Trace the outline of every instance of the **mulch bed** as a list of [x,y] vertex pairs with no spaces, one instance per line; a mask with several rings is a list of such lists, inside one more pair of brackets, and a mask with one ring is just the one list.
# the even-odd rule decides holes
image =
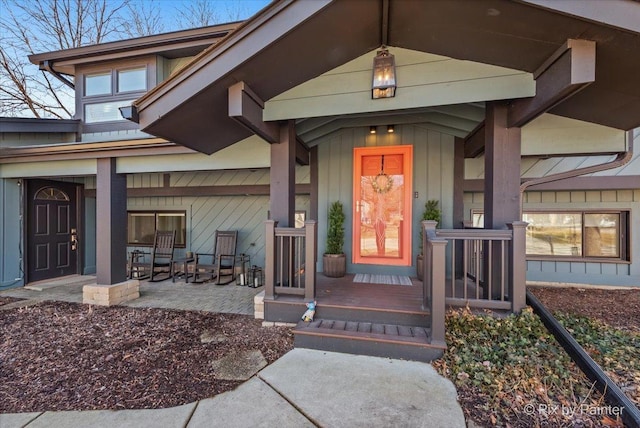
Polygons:
[[533,294],[552,312],[562,312],[570,314],[589,317],[598,319],[614,327],[640,332],[640,289],[618,290],[571,288],[530,288]]
[[[293,337],[290,327],[262,327],[260,321],[248,316],[159,309],[144,309],[120,307],[99,307],[60,302],[45,302],[28,308],[0,311],[0,413],[67,410],[164,408],[188,403],[234,389],[242,382],[215,379],[211,362],[231,353],[257,349],[270,364],[293,348]],[[200,340],[203,334],[207,337],[216,336],[216,341]]]

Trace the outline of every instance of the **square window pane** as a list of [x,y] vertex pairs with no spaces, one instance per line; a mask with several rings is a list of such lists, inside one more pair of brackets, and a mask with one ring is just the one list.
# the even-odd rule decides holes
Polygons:
[[158,230],[165,231],[169,231],[176,230],[176,239],[175,244],[178,246],[184,246],[186,242],[186,222],[185,213],[158,213]]
[[523,221],[528,222],[526,241],[526,253],[530,255],[545,255],[552,256],[556,255],[565,256],[582,256],[582,217],[581,213],[523,213]]
[[85,104],[85,123],[94,123],[126,120],[121,115],[118,109],[120,107],[129,106],[135,100],[125,100],[119,101],[101,103],[89,104]]
[[111,94],[111,72],[103,72],[105,73],[94,74],[85,76],[85,96],[89,96]]
[[585,256],[590,257],[620,257],[620,213],[585,213],[584,219],[585,225],[584,229],[585,251]]
[[146,68],[142,68],[118,71],[118,92],[139,91],[146,90]]
[[134,213],[130,212],[128,215],[128,243],[134,245],[153,245],[155,233],[155,213]]

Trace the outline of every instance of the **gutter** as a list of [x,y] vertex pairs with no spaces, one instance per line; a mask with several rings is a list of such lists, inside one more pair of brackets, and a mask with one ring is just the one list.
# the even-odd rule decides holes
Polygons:
[[39,69],[43,71],[47,71],[59,80],[70,88],[75,90],[75,86],[73,82],[64,77],[61,73],[57,72],[53,67],[53,63],[49,60],[44,60],[40,65]]
[[520,187],[520,217],[522,217],[522,208],[523,194],[530,186],[572,178],[586,174],[589,174],[617,168],[625,165],[633,158],[633,131],[627,131],[626,134],[628,145],[627,151],[619,153],[614,160],[600,164],[590,166],[554,174],[525,181]]

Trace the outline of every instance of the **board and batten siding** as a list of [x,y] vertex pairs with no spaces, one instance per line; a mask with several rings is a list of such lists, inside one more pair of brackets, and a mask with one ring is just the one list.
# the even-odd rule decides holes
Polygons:
[[[578,283],[608,285],[640,285],[640,180],[635,189],[545,191],[526,191],[523,196],[523,210],[550,210],[557,211],[580,210],[630,210],[630,248],[631,262],[593,262],[550,260],[528,260],[527,279],[532,281]],[[616,156],[608,155],[592,156],[556,157],[547,158],[525,157],[521,159],[521,176],[526,179],[546,176],[589,166],[602,164],[613,160]],[[640,176],[640,128],[634,131],[634,152],[631,160],[621,167],[583,176],[599,177],[606,182],[606,177]],[[465,219],[470,221],[472,210],[483,210],[483,192],[469,192],[464,195]],[[482,179],[484,175],[484,158],[465,159],[465,179]]]
[[[208,253],[213,252],[215,230],[238,230],[237,254],[245,253],[251,256],[251,264],[264,267],[265,251],[264,231],[269,209],[269,196],[263,195],[205,196],[141,197],[128,198],[128,210],[186,210],[187,248],[176,249],[176,255],[183,255],[185,251]],[[171,173],[169,181],[171,187],[186,187],[269,184],[269,169],[257,169],[255,170],[236,170],[188,172]],[[164,182],[164,174],[128,174],[128,188],[143,188],[162,187]],[[308,215],[310,207],[310,195],[297,195],[295,200],[296,210],[304,210]],[[309,166],[298,166],[296,168],[296,183],[309,183]],[[130,246],[127,251],[131,251],[139,247]]]
[[[329,207],[334,201],[341,201],[344,206],[346,218],[345,225],[345,244],[344,249],[347,255],[347,272],[352,273],[379,273],[415,276],[415,258],[418,252],[419,221],[426,201],[430,199],[439,200],[443,215],[443,228],[452,227],[453,187],[453,161],[454,137],[431,130],[427,126],[413,125],[396,126],[393,134],[382,133],[371,135],[368,128],[359,127],[343,129],[318,140],[318,194],[319,221],[318,226],[318,271],[322,272],[322,258],[326,245],[327,219]],[[357,147],[384,146],[390,145],[413,145],[413,192],[418,192],[418,198],[413,198],[411,223],[415,231],[411,234],[412,244],[412,266],[407,267],[352,264],[352,260],[353,210],[353,149]]]

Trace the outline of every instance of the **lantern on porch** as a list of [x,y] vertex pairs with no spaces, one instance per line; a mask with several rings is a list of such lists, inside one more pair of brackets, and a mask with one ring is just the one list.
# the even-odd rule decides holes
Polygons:
[[377,51],[377,55],[374,57],[373,64],[372,99],[387,98],[394,97],[396,89],[395,60],[393,55],[383,46],[381,50]]
[[249,287],[256,288],[263,286],[263,272],[262,268],[257,266],[253,265],[250,269],[247,276],[247,284]]

